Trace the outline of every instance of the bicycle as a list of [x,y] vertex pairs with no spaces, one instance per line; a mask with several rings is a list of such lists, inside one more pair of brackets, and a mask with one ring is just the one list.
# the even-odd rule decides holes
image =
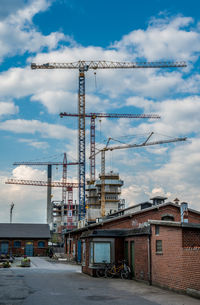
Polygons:
[[109,269],[110,264],[105,261],[103,261],[103,264],[96,269],[96,276],[100,278],[101,277],[105,277],[105,271],[108,267]]
[[115,276],[119,276],[123,279],[128,279],[130,276],[131,271],[129,266],[127,265],[125,260],[123,260],[120,265],[116,265],[115,263],[109,266],[105,269],[105,277],[108,278],[113,278]]

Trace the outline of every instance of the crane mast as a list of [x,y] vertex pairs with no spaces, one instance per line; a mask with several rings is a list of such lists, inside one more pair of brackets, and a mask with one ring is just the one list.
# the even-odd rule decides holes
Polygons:
[[31,69],[35,70],[36,69],[79,69],[79,82],[78,99],[78,103],[79,119],[78,117],[79,125],[79,139],[78,141],[79,145],[78,149],[79,153],[79,207],[79,220],[84,219],[86,211],[85,206],[85,72],[91,69],[95,70],[100,69],[129,69],[152,68],[168,68],[187,67],[185,62],[137,62],[126,62],[100,61],[88,61],[80,60],[80,61],[68,63],[49,63],[41,64],[31,63]]

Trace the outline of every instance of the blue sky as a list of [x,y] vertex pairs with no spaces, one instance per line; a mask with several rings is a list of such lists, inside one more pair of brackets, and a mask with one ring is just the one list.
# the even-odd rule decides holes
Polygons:
[[[126,0],[122,1],[62,0],[1,0],[0,21],[0,125],[1,148],[0,169],[0,222],[9,221],[9,206],[12,200],[15,204],[13,220],[17,222],[45,222],[46,189],[4,184],[5,180],[12,177],[22,179],[46,180],[46,168],[41,167],[35,168],[26,166],[12,167],[14,161],[46,160],[62,160],[65,150],[69,161],[77,160],[77,121],[73,118],[59,118],[60,111],[77,112],[78,72],[64,70],[42,71],[30,69],[30,63],[61,62],[72,62],[80,60],[145,61],[177,60],[187,62],[187,68],[171,69],[154,69],[98,71],[95,78],[93,71],[86,72],[86,112],[134,113],[157,113],[161,115],[161,120],[96,120],[97,136],[97,147],[102,147],[109,136],[128,143],[135,143],[146,137],[152,131],[156,133],[153,139],[188,136],[187,142],[152,147],[147,149],[115,151],[106,155],[107,169],[119,172],[124,182],[122,197],[126,199],[127,206],[147,200],[154,195],[166,195],[171,201],[177,197],[182,201],[187,201],[192,208],[199,209],[200,195],[199,196],[200,144],[199,130],[200,126],[199,67],[200,33],[199,5],[197,1]],[[77,167],[69,168],[68,175],[70,181],[77,181]],[[88,162],[89,152],[89,120],[87,120],[87,177],[89,172]],[[61,180],[62,168],[55,168],[53,174],[54,180]],[[54,200],[61,200],[61,189],[53,190]],[[97,162],[97,174],[100,169],[99,156]]]

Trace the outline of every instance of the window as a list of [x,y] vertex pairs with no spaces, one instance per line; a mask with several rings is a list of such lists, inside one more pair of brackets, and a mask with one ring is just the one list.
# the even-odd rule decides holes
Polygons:
[[156,253],[162,253],[162,240],[156,240]]
[[104,262],[110,263],[111,261],[111,243],[109,242],[91,242],[90,245],[90,262],[93,263],[106,263]]
[[161,216],[163,217],[161,219],[164,221],[174,221],[174,216],[171,214],[166,214]]
[[159,235],[160,228],[159,225],[155,225],[155,234],[158,235]]
[[45,246],[45,242],[43,241],[39,241],[38,244],[38,248],[44,248]]
[[14,241],[14,248],[21,248],[21,241]]

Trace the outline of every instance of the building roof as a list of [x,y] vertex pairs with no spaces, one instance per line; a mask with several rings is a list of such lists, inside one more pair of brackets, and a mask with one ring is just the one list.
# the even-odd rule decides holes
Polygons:
[[150,226],[146,226],[146,227],[131,229],[108,229],[92,230],[84,232],[81,234],[81,238],[91,237],[95,238],[96,237],[123,237],[139,235],[149,235],[150,233]]
[[181,228],[191,228],[200,229],[200,224],[198,223],[184,223],[172,221],[168,221],[156,220],[149,220],[148,223],[150,224],[164,226],[183,227]]
[[[83,227],[74,229],[68,232],[65,232],[66,235],[81,232],[97,227],[102,226],[107,223],[113,222],[119,220],[133,217],[136,215],[145,213],[150,211],[162,209],[163,208],[169,206],[176,207],[174,208],[180,209],[180,205],[170,202],[166,202],[168,203],[163,203],[155,206],[155,205],[145,209],[133,212],[128,213],[124,215],[119,216],[108,219],[102,220],[102,222],[90,224],[90,225]],[[200,215],[200,212],[189,208],[188,211]],[[166,222],[169,223],[169,222],[170,221]]]
[[33,224],[15,223],[11,223],[13,224],[7,223],[0,223],[0,238],[50,238],[50,229],[48,224]]

